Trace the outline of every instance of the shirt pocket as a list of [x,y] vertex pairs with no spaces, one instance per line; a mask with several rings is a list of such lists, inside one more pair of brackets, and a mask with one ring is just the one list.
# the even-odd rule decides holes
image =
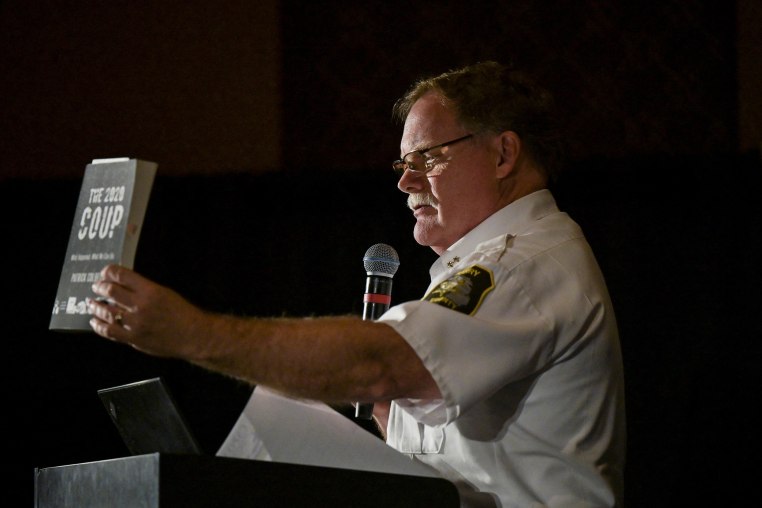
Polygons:
[[392,446],[400,452],[414,455],[427,454],[437,454],[442,452],[445,434],[442,428],[429,427],[419,423],[412,425],[408,424],[392,437],[393,439]]

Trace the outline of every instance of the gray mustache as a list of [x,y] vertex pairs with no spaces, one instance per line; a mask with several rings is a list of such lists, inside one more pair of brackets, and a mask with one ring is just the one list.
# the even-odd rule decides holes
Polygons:
[[438,204],[435,198],[430,194],[409,194],[407,200],[407,206],[412,210],[419,206],[431,206],[436,207]]

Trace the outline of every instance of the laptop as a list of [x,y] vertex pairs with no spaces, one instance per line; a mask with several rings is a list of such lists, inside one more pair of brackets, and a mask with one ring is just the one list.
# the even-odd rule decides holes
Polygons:
[[158,377],[98,390],[97,393],[129,451],[133,455],[157,453],[202,455],[202,450],[188,425],[168,387],[162,378]]

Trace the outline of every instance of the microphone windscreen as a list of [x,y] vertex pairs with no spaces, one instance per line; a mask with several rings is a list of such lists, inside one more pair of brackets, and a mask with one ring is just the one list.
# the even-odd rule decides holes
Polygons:
[[386,244],[380,243],[371,246],[366,252],[363,259],[365,269],[368,275],[380,275],[392,278],[396,272],[399,266],[399,256],[394,248]]

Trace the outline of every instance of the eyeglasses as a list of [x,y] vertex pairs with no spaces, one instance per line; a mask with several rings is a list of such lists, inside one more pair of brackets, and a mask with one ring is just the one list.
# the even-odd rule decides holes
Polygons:
[[404,157],[393,162],[393,168],[396,174],[400,177],[408,170],[420,175],[425,175],[434,169],[436,160],[442,153],[433,155],[428,152],[438,149],[442,149],[464,140],[471,138],[474,134],[468,134],[450,141],[422,149],[409,152]]

